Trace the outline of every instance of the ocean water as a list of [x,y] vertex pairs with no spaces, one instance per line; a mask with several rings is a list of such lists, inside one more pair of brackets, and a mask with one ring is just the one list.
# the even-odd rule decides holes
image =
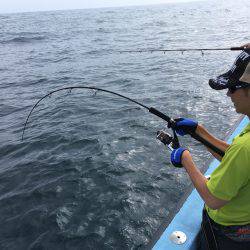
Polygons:
[[[28,113],[39,98],[57,88],[72,86],[94,86],[114,91],[156,108],[172,117],[188,117],[199,121],[218,137],[224,138],[239,117],[224,91],[217,92],[209,88],[208,79],[225,71],[229,68],[238,52],[205,52],[204,56],[200,52],[168,53],[120,53],[120,51],[133,49],[174,48],[211,48],[236,46],[249,42],[249,19],[250,3],[246,0],[233,1],[208,1],[150,6],[26,13],[0,15],[0,219],[0,249],[137,249],[148,245],[162,223],[166,221],[191,183],[184,170],[173,168],[169,160],[170,153],[155,139],[157,130],[164,128],[166,124],[139,106],[114,96],[99,92],[95,95],[90,91],[78,90],[58,92],[41,102],[31,115],[23,141],[21,139],[23,126]],[[203,170],[208,163],[209,156],[200,144],[187,136],[181,139],[182,145],[189,148],[198,167]]]

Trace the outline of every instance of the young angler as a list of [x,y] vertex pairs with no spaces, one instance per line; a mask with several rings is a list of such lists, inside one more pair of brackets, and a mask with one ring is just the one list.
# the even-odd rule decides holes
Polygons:
[[[236,137],[231,145],[214,137],[203,126],[192,120],[182,118],[177,121],[175,130],[180,135],[185,135],[185,129],[190,129],[223,151],[225,155],[221,157],[213,151],[209,150],[220,162],[219,166],[211,175],[208,181],[195,165],[192,159],[190,152],[186,149],[181,147],[174,150],[171,154],[171,160],[172,164],[177,166],[181,164],[185,168],[193,183],[205,203],[203,213],[202,226],[199,234],[198,249],[206,250],[207,249],[218,249],[223,250],[238,249],[245,250],[250,249],[250,124],[247,125],[240,135]],[[247,115],[250,119],[250,50],[241,52],[230,70],[224,74],[219,76],[215,79],[209,79],[209,85],[216,90],[227,89],[227,96],[231,99],[237,113]]]

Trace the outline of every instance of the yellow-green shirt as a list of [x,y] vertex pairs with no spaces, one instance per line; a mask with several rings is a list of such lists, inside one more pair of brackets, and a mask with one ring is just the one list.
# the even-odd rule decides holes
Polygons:
[[246,128],[235,138],[230,146],[226,151],[219,166],[214,171],[211,175],[210,179],[207,183],[207,186],[210,192],[216,197],[223,200],[229,201],[226,205],[219,209],[215,210],[211,209],[206,206],[207,211],[211,219],[219,224],[227,226],[230,225],[244,225],[250,223],[250,124],[248,124]]

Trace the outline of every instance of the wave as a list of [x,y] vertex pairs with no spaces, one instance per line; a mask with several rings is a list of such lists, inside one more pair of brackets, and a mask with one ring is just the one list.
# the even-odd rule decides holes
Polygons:
[[70,59],[72,58],[65,56],[67,57],[63,57],[55,59],[52,61],[55,63],[59,62],[67,60],[66,61],[72,60]]
[[22,107],[20,107],[12,105],[0,104],[0,117],[7,116],[5,115],[13,114],[15,112],[19,112],[25,109]]
[[41,78],[33,80],[26,81],[26,86],[32,86],[38,84],[44,83],[48,83],[49,81],[49,79],[44,77],[45,78]]
[[32,37],[22,36],[17,36],[19,37],[15,37],[11,39],[5,40],[0,41],[1,44],[12,44],[19,43],[17,44],[24,43],[31,43],[35,41],[41,41],[46,39],[46,36],[36,36]]

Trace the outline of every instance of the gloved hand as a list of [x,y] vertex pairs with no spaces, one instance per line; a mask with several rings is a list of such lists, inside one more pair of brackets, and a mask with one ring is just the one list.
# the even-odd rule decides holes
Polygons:
[[198,122],[195,121],[190,119],[184,118],[176,118],[178,119],[174,119],[176,123],[174,129],[178,135],[182,136],[187,134],[187,131],[195,132],[196,129],[198,125]]
[[179,168],[183,167],[181,163],[181,161],[182,155],[185,150],[188,150],[185,148],[180,147],[178,148],[173,150],[171,154],[171,162],[174,166]]

